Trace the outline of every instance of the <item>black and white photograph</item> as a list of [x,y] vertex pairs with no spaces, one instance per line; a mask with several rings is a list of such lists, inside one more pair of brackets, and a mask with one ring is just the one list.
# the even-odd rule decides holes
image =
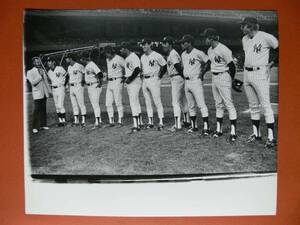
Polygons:
[[[29,9],[24,11],[24,35],[23,50],[25,169],[26,208],[28,213],[41,214],[96,215],[139,215],[139,210],[118,211],[110,213],[101,208],[103,213],[99,213],[96,202],[91,203],[92,211],[76,209],[72,210],[60,204],[67,211],[39,209],[32,204],[41,205],[45,196],[38,201],[34,194],[43,189],[59,190],[62,199],[77,188],[87,188],[91,202],[101,196],[105,198],[128,195],[128,202],[140,196],[148,198],[154,197],[157,206],[149,204],[158,210],[153,213],[148,211],[142,215],[259,215],[274,214],[276,210],[278,103],[278,55],[279,41],[277,11],[169,9],[106,9],[84,10],[47,10]],[[150,193],[149,189],[156,190],[165,197],[165,192],[177,197],[178,209],[174,205],[175,197],[168,200],[176,209],[167,210],[163,202],[159,207],[158,194]],[[237,205],[232,199],[232,211],[224,202],[230,195],[228,191],[246,205]],[[180,205],[196,209],[181,211]],[[247,203],[259,205],[256,210]],[[101,188],[114,190],[109,194]],[[220,209],[212,208],[211,204],[219,205]],[[103,190],[101,195],[91,193]],[[44,192],[51,199],[50,192]],[[180,198],[186,195],[185,201]]]

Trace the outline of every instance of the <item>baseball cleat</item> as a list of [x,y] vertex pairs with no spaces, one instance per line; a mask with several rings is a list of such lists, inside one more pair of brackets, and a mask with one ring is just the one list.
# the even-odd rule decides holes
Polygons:
[[182,128],[177,128],[174,126],[172,126],[169,130],[168,128],[169,131],[174,132],[182,131]]
[[77,126],[79,126],[79,123],[74,123],[74,121],[71,125],[72,127]]
[[33,129],[32,132],[34,134],[38,133],[38,129]]
[[223,133],[221,132],[216,131],[213,133],[213,137],[216,138],[217,138],[223,135]]
[[133,133],[140,131],[140,128],[136,127],[132,127],[131,130]]
[[110,123],[105,125],[104,124],[103,128],[107,128],[114,127],[116,125],[114,123]]
[[274,138],[273,140],[267,139],[266,143],[265,144],[265,148],[272,148],[276,146],[276,141]]
[[164,129],[164,126],[160,124],[157,128],[158,131],[160,131]]
[[81,123],[81,127],[85,127],[87,125],[85,123]]
[[198,128],[191,128],[186,132],[189,133],[193,133],[198,131]]
[[146,127],[146,129],[150,129],[154,128],[154,125],[152,124],[147,124]]
[[207,129],[203,129],[202,134],[200,135],[205,136],[209,136],[210,132],[211,131]]
[[191,123],[185,122],[183,122],[182,125],[184,128],[189,128],[191,125]]
[[256,141],[260,141],[263,139],[259,136],[254,135],[256,134],[252,134],[248,137],[247,142],[247,143],[251,143]]
[[114,127],[119,128],[123,126],[123,124],[121,123],[116,123],[118,124]]
[[94,124],[94,127],[93,125],[92,130],[97,129],[101,127],[100,124]]
[[63,127],[64,125],[65,124],[61,122],[57,124],[57,127]]
[[41,127],[40,130],[49,130],[49,127],[45,126],[43,127]]
[[233,135],[231,134],[228,139],[230,143],[232,143],[236,141],[237,137],[237,135]]

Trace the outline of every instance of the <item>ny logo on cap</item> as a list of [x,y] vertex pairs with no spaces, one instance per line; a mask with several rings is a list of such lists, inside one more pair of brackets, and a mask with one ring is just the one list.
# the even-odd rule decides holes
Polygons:
[[253,51],[257,53],[261,52],[262,44],[255,44],[253,48]]

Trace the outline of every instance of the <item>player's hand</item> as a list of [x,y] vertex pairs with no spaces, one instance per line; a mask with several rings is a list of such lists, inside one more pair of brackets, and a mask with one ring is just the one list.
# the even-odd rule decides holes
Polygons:
[[96,88],[101,88],[102,86],[102,80],[99,80],[97,85]]

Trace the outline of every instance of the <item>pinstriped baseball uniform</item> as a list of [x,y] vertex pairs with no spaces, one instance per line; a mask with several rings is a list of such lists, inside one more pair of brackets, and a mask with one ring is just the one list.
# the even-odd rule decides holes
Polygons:
[[235,107],[233,103],[231,90],[232,82],[232,78],[228,72],[229,68],[228,69],[228,64],[233,61],[232,54],[231,50],[221,43],[218,43],[215,48],[210,47],[208,50],[208,55],[211,62],[212,82],[212,90],[216,108],[216,118],[222,118],[224,114],[224,105],[229,113],[230,120],[234,120],[237,119],[237,115]]
[[99,101],[102,90],[102,87],[97,87],[98,83],[98,78],[97,80],[96,75],[101,71],[97,65],[92,61],[89,61],[85,67],[85,81],[88,87],[88,92],[89,98],[93,108],[95,118],[99,117],[100,119],[101,111]]
[[181,60],[180,56],[176,50],[172,49],[169,54],[167,58],[167,69],[168,73],[171,78],[172,96],[172,102],[174,114],[174,117],[178,117],[178,121],[180,121],[181,114],[181,110],[184,113],[188,112],[188,107],[187,102],[184,91],[184,80],[174,66],[174,65],[178,63],[181,64]]
[[114,115],[113,102],[115,102],[117,108],[118,114],[119,123],[120,123],[124,113],[122,101],[122,93],[123,87],[122,78],[124,74],[125,62],[125,60],[120,56],[116,54],[112,59],[106,59],[107,64],[108,76],[108,82],[106,94],[106,105],[107,111],[110,121],[110,123],[113,123],[112,119]]
[[185,93],[188,103],[190,116],[196,116],[197,111],[196,110],[196,106],[199,106],[202,116],[203,117],[208,117],[208,110],[206,105],[204,96],[204,92],[201,79],[198,77],[201,71],[201,64],[202,62],[206,63],[208,60],[208,56],[200,50],[193,48],[189,54],[185,50],[182,54],[183,73],[185,78]]
[[65,78],[66,72],[64,68],[60,66],[57,66],[53,69],[55,70],[49,69],[48,74],[48,76],[51,82],[53,97],[57,113],[65,113],[64,103],[65,93],[65,86],[64,88]]
[[158,78],[161,67],[166,66],[166,62],[162,55],[154,51],[152,51],[149,55],[143,54],[141,58],[142,72],[144,78],[142,87],[146,105],[148,117],[153,117],[153,110],[151,100],[151,95],[152,97],[158,113],[158,117],[162,119],[164,117],[164,113],[163,106],[161,100],[161,94],[160,85],[161,81],[159,77]]
[[[262,107],[264,112],[266,123],[274,123],[274,116],[270,101],[269,82],[270,75],[268,69],[266,67],[269,61],[269,54],[270,48],[276,49],[278,46],[278,40],[272,35],[262,31],[258,31],[252,39],[245,35],[242,40],[243,48],[245,53],[244,74],[244,81],[245,91],[249,102],[249,106],[251,111],[251,120],[260,120],[260,107]],[[253,70],[250,71],[246,68],[250,68]]]
[[84,74],[84,66],[76,62],[72,65],[69,65],[68,68],[69,79],[70,89],[70,96],[74,115],[78,115],[79,113],[79,109],[80,107],[81,115],[86,115],[86,109],[84,101],[84,88],[81,83],[82,81],[82,77]]
[[[129,97],[130,105],[132,113],[132,116],[138,116],[141,112],[141,108],[139,98],[139,93],[142,86],[142,81],[140,77],[141,76],[137,76],[131,83],[127,84],[127,89]],[[126,57],[125,62],[126,66],[125,67],[125,77],[130,77],[135,69],[141,67],[141,63],[139,57],[133,52],[132,52]]]

